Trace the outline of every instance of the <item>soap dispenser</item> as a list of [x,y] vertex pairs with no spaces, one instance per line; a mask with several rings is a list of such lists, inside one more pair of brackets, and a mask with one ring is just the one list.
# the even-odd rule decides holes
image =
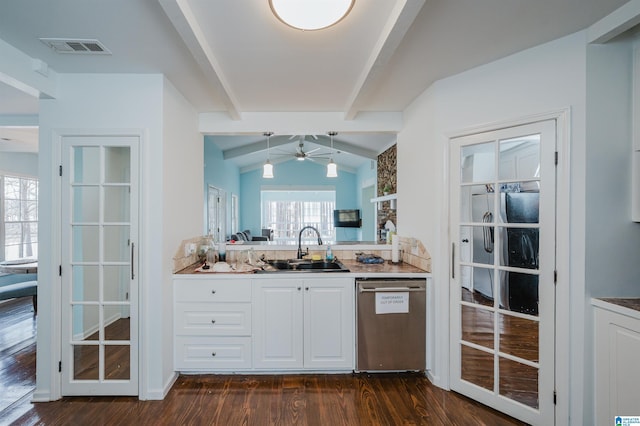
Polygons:
[[333,261],[334,257],[333,253],[332,252],[331,246],[328,244],[327,243],[326,256],[326,260],[329,261]]

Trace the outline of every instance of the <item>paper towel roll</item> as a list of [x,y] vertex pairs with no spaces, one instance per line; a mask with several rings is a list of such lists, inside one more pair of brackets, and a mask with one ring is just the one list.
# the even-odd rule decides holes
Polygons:
[[397,235],[394,235],[392,241],[392,263],[398,263],[399,261],[399,243]]

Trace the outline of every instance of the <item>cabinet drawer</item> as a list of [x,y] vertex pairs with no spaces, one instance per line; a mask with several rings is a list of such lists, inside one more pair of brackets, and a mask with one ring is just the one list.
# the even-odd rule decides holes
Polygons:
[[221,279],[199,280],[185,280],[175,279],[174,284],[175,300],[178,302],[251,302],[251,279]]
[[177,303],[175,314],[175,332],[179,335],[222,336],[251,336],[251,303]]
[[251,337],[191,337],[177,336],[175,344],[176,352],[176,358],[175,363],[176,370],[196,370],[219,369],[251,369]]

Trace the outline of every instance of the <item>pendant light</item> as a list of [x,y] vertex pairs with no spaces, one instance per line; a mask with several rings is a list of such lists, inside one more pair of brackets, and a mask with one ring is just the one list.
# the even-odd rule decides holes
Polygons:
[[327,166],[327,177],[337,177],[337,166],[333,159],[333,137],[338,133],[334,131],[330,132],[327,133],[330,137],[331,143],[331,155],[330,160]]
[[272,178],[274,177],[273,172],[273,166],[270,162],[270,138],[272,134],[273,136],[273,132],[266,132],[262,134],[267,137],[267,159],[264,165],[263,166],[263,178]]

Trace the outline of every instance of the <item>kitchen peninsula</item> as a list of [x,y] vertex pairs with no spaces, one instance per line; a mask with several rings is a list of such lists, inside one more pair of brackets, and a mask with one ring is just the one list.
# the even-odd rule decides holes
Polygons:
[[[250,373],[259,372],[282,373],[307,372],[348,373],[356,370],[356,279],[416,279],[426,283],[427,290],[419,296],[427,299],[427,318],[431,317],[433,311],[429,307],[430,271],[415,264],[430,266],[429,256],[420,243],[407,237],[401,245],[403,249],[402,262],[395,264],[390,263],[391,246],[382,244],[331,244],[332,250],[336,258],[347,268],[349,272],[292,272],[234,273],[198,272],[199,264],[192,262],[181,268],[181,262],[190,262],[177,257],[173,279],[174,301],[174,369],[184,373]],[[258,257],[269,259],[296,259],[297,245],[257,244],[226,245],[227,262],[233,263],[242,252],[252,251]],[[363,264],[356,261],[356,253],[372,253],[385,259],[383,264]],[[326,245],[309,244],[309,257],[324,258]],[[176,255],[185,253],[184,247],[180,247]],[[192,243],[186,240],[182,246]]]

